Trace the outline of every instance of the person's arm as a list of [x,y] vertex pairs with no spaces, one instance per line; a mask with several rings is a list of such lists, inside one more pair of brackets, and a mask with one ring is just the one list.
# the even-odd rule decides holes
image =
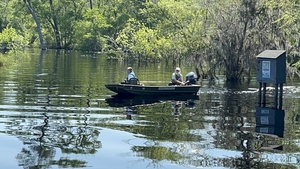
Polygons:
[[181,73],[180,75],[180,81],[179,81],[181,85],[185,85],[187,83],[183,82],[183,77]]

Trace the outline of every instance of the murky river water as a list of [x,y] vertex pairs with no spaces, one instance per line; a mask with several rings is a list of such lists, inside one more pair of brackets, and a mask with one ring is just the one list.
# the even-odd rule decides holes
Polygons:
[[[300,153],[299,144],[299,106],[300,91],[297,87],[298,83],[287,82],[284,87],[283,103],[281,108],[275,108],[272,103],[273,99],[272,91],[267,93],[267,104],[261,107],[257,103],[257,85],[255,77],[248,86],[225,87],[221,79],[214,85],[209,85],[204,81],[197,97],[149,98],[142,98],[138,97],[129,99],[112,98],[113,93],[109,91],[103,85],[107,83],[115,83],[123,80],[125,76],[125,70],[128,65],[133,67],[140,80],[144,83],[150,85],[158,84],[163,85],[167,84],[174,67],[164,63],[154,63],[146,65],[108,60],[99,54],[57,53],[50,51],[43,53],[27,51],[19,57],[18,63],[0,72],[0,169],[62,168],[129,169],[155,168],[174,169],[199,168],[299,168]],[[183,73],[193,71],[188,65],[182,65]],[[270,112],[267,116],[260,112]]]

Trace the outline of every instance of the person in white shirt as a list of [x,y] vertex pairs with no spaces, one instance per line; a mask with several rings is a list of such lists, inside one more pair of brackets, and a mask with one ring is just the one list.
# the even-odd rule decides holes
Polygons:
[[176,68],[173,74],[172,75],[172,80],[171,81],[173,85],[185,85],[185,83],[183,81],[183,77],[181,73],[181,71],[179,67],[176,67]]
[[136,78],[135,73],[133,71],[132,67],[128,67],[127,70],[127,76],[126,80],[128,83],[131,78]]

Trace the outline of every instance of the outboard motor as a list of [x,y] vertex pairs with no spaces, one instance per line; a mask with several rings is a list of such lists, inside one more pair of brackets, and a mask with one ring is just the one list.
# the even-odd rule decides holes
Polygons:
[[197,75],[193,72],[189,72],[186,76],[186,83],[187,85],[196,84],[197,82]]

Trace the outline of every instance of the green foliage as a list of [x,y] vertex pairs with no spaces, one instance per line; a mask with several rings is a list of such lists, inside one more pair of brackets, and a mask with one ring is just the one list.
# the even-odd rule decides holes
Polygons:
[[142,57],[143,55],[145,60],[154,60],[162,57],[159,51],[160,44],[158,43],[160,38],[158,35],[157,30],[154,30],[147,27],[133,19],[130,19],[127,25],[119,35],[117,39],[116,38],[117,43],[120,43],[123,49],[124,50],[128,50],[131,54],[131,56]]
[[121,44],[124,51],[130,51],[132,55],[137,57],[144,56],[149,59],[155,59],[172,57],[175,59],[179,59],[190,54],[192,51],[196,51],[203,48],[206,44],[207,39],[205,37],[208,31],[205,31],[201,19],[205,10],[188,1],[175,1],[166,0],[162,1],[156,2],[149,1],[144,4],[146,8],[140,9],[140,13],[143,17],[141,18],[148,18],[139,21],[133,18],[129,20],[125,28],[121,32],[116,41]]
[[17,34],[16,30],[13,28],[4,28],[0,34],[0,41],[1,47],[8,50],[17,49],[22,49],[20,48],[24,47],[23,41],[23,37]]
[[83,16],[83,20],[76,22],[75,27],[75,31],[74,36],[76,40],[75,41],[74,48],[79,48],[85,50],[93,50],[91,51],[104,50],[107,46],[106,39],[103,33],[106,29],[110,27],[110,25],[106,22],[106,18],[100,13],[95,9],[90,9],[85,12]]
[[268,0],[270,1],[265,1],[266,6],[270,9],[277,10],[275,9],[280,9],[282,13],[281,12],[279,19],[278,17],[277,21],[283,21],[283,26],[288,26],[292,24],[299,23],[300,19],[300,12],[299,10],[300,4],[299,0],[283,0],[279,1],[273,0]]
[[[283,44],[283,49],[286,49],[288,52],[288,60],[292,63],[296,63],[294,64],[290,64],[297,69],[299,69],[300,65],[299,61],[300,53],[300,9],[300,4],[299,0],[283,0],[281,1],[271,0],[269,1],[265,1],[264,3],[266,7],[268,10],[273,12],[272,15],[276,14],[276,18],[275,16],[272,21],[273,25],[277,25],[279,28],[277,35],[279,35],[277,42],[281,42],[282,46]],[[296,73],[299,75],[299,72]],[[278,46],[280,45],[279,43]],[[292,69],[294,68],[289,68]]]

